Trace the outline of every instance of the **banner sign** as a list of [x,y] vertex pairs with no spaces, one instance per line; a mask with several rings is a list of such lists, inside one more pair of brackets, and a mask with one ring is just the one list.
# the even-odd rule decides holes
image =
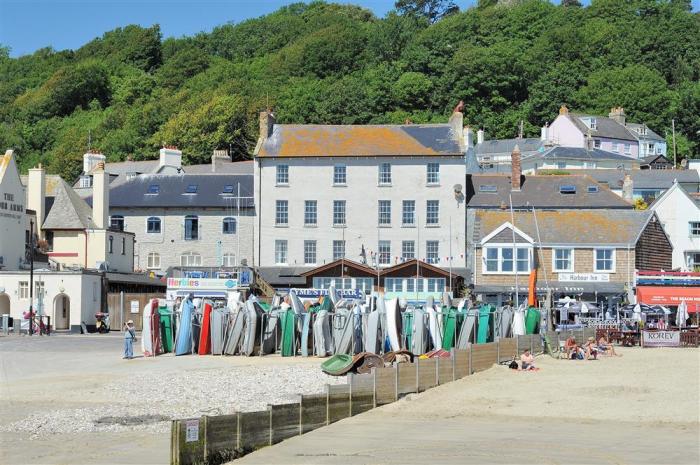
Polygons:
[[558,280],[561,282],[609,282],[610,278],[609,274],[591,273],[558,273]]
[[[298,288],[289,288],[289,293],[293,292],[301,299],[317,299],[320,297],[329,295],[328,289]],[[343,299],[365,300],[365,294],[359,289],[336,289],[336,293]]]
[[680,331],[642,331],[642,347],[680,347]]
[[238,285],[238,281],[235,279],[221,279],[203,278],[199,279],[187,278],[168,278],[167,283],[168,290],[182,289],[199,290],[207,289],[208,290],[223,290],[223,291],[235,289]]

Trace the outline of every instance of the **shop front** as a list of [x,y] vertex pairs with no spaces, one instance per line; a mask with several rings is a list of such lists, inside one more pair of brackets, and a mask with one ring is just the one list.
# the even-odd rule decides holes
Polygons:
[[700,312],[700,286],[639,286],[637,289],[637,299],[639,303],[643,303],[649,305],[660,305],[668,307],[676,307],[685,301],[689,313],[695,313]]

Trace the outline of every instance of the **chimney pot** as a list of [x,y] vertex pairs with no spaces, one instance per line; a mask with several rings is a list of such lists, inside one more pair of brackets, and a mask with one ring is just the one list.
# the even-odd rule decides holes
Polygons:
[[559,114],[562,115],[568,115],[569,113],[569,111],[566,105],[562,105],[559,110]]

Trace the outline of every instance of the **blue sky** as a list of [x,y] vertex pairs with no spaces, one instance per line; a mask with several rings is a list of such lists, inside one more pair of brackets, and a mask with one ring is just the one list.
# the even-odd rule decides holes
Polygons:
[[[91,0],[0,0],[0,44],[10,47],[12,57],[31,53],[40,48],[50,46],[57,50],[76,48],[112,29],[130,24],[148,26],[159,23],[164,37],[191,35],[201,31],[209,31],[215,26],[229,22],[239,22],[245,19],[264,15],[292,2],[292,0]],[[379,17],[393,8],[394,0],[335,0],[335,2],[358,4],[373,10]],[[475,0],[455,0],[462,9],[472,4]],[[693,0],[694,11],[699,10],[700,0]]]

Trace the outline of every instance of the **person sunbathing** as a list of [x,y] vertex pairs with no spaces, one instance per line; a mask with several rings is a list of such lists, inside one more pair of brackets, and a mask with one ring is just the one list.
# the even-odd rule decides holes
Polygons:
[[605,336],[601,336],[598,342],[598,349],[604,354],[610,356],[619,356],[615,351],[613,344],[610,343]]
[[534,365],[534,357],[531,353],[529,349],[525,349],[520,357],[521,363],[521,370],[535,370],[536,368]]
[[589,337],[587,341],[584,345],[585,353],[585,358],[586,360],[590,360],[592,358],[597,360],[597,356],[598,352],[597,346],[595,344],[595,340],[593,337]]
[[573,354],[577,353],[577,345],[575,337],[573,335],[566,339],[564,347],[567,359],[571,359]]

